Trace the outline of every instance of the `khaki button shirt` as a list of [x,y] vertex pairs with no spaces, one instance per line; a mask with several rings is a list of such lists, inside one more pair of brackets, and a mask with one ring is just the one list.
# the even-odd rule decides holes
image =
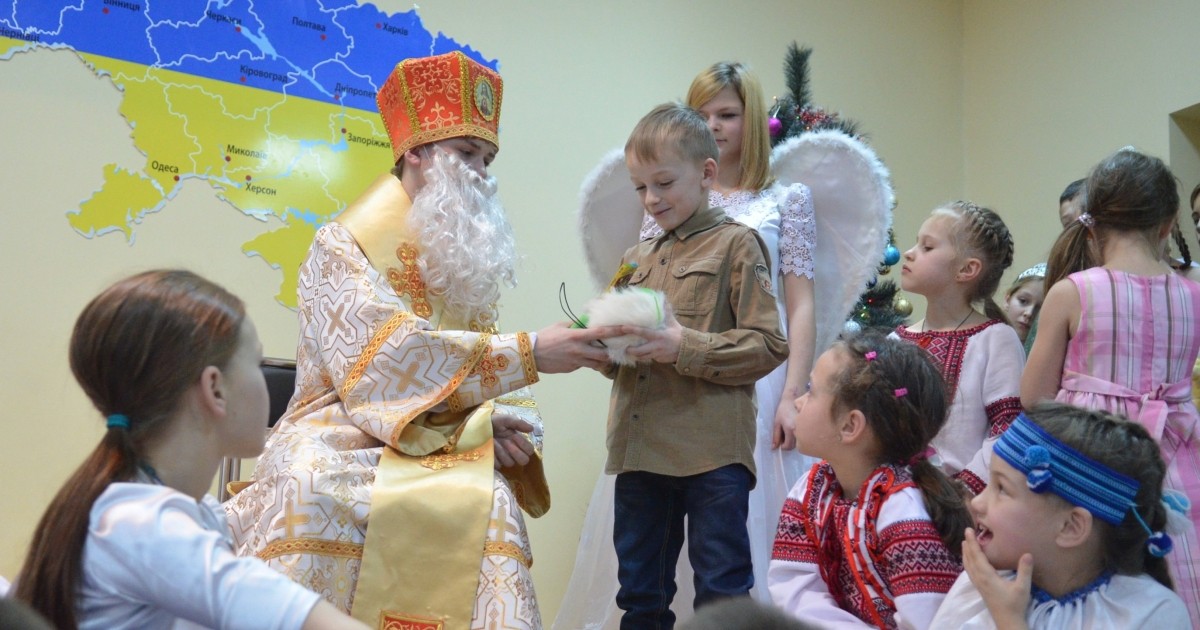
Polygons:
[[663,291],[684,331],[678,358],[674,364],[648,362],[615,368],[608,428],[606,473],[645,471],[674,476],[689,476],[738,462],[755,474],[753,458],[756,410],[753,385],[786,359],[788,348],[781,328],[765,244],[753,229],[727,218],[721,209],[704,207],[673,231],[642,242],[628,250],[621,261],[638,263],[629,285]]

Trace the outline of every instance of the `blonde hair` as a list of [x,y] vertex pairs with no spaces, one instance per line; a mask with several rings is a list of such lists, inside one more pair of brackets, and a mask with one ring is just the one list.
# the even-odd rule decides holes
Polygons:
[[946,217],[956,222],[956,229],[950,230],[950,238],[960,255],[978,258],[981,263],[981,269],[974,287],[968,294],[968,302],[973,305],[982,301],[986,317],[1009,323],[1004,311],[995,301],[994,297],[1003,273],[1012,264],[1014,249],[1012,237],[1007,227],[997,213],[992,210],[967,201],[960,200],[942,206],[934,210],[933,215]]
[[699,163],[709,159],[717,160],[719,153],[713,134],[698,112],[680,103],[675,102],[660,104],[639,121],[632,132],[624,148],[625,154],[643,162],[654,162],[660,160],[665,151],[672,151],[684,160]]
[[739,167],[741,172],[738,188],[757,191],[767,188],[773,181],[770,171],[770,150],[767,115],[762,88],[756,76],[743,64],[736,62],[718,62],[696,76],[689,89],[686,100],[689,107],[698,109],[727,87],[733,88],[743,105],[743,120],[741,150]]

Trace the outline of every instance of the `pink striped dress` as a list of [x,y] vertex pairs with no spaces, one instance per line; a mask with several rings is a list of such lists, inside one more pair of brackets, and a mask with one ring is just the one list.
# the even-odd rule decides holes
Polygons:
[[[1165,487],[1183,492],[1194,505],[1192,519],[1200,519],[1200,435],[1195,434],[1200,417],[1190,395],[1192,369],[1200,349],[1200,285],[1173,273],[1159,276],[1140,276],[1098,267],[1069,275],[1080,295],[1081,315],[1077,332],[1068,342],[1058,401],[1083,407],[1118,413],[1142,424],[1158,441],[1168,468]],[[1173,535],[1175,550],[1167,556],[1178,594],[1187,603],[1193,625],[1200,629],[1200,530],[1194,522],[1185,535]]]

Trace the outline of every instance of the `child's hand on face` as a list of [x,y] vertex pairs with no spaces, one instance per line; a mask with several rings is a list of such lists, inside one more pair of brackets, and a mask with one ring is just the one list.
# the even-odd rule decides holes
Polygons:
[[1031,554],[1026,553],[1020,558],[1015,579],[1009,580],[1001,576],[990,563],[977,541],[974,528],[967,528],[963,545],[963,564],[969,578],[980,594],[999,630],[1028,629],[1025,614],[1031,599],[1031,580],[1033,561]]
[[646,342],[626,349],[627,356],[639,362],[644,361],[652,361],[662,363],[673,363],[677,361],[682,340],[682,328],[669,307],[664,314],[663,327],[659,329],[625,325],[620,327],[622,334],[630,334],[645,338]]

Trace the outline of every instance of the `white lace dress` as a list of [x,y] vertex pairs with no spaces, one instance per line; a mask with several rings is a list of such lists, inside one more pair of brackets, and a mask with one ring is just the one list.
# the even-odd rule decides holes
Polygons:
[[[723,208],[730,217],[756,230],[765,242],[770,253],[781,323],[786,334],[787,321],[782,278],[785,273],[814,279],[815,224],[811,194],[805,185],[797,183],[786,186],[776,184],[760,192],[736,191],[727,196],[710,190],[709,205]],[[618,588],[617,561],[612,541],[615,475],[601,475],[597,482],[585,517],[575,567],[554,626],[556,630],[618,629],[622,612],[614,604]],[[754,597],[766,603],[771,601],[766,589],[766,574],[782,505],[792,485],[816,462],[796,451],[771,450],[771,429],[784,386],[787,362],[755,384],[758,408],[755,462],[758,472],[756,487],[750,494],[748,528],[755,579]],[[672,606],[680,623],[691,616],[694,593],[691,568],[686,553],[681,553],[676,575],[677,593]],[[660,235],[662,230],[647,215],[641,233],[642,240]]]

